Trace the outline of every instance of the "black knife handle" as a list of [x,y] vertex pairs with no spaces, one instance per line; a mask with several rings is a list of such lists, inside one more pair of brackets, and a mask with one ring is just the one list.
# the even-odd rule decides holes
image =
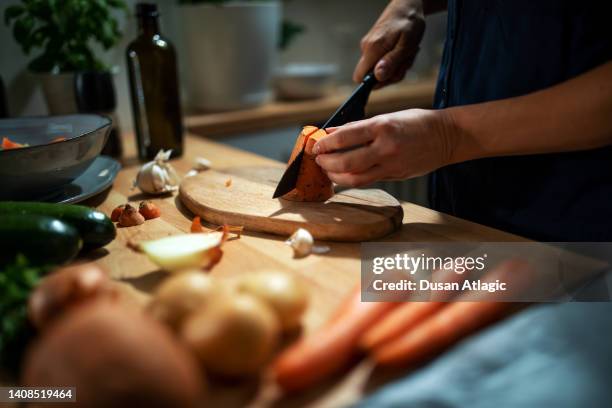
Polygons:
[[367,73],[362,82],[367,88],[371,91],[373,88],[378,82],[373,71],[371,71]]

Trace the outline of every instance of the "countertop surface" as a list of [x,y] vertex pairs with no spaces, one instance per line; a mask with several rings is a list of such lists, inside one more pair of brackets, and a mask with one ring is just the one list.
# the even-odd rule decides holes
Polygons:
[[[249,273],[259,270],[277,270],[299,275],[308,286],[311,301],[303,323],[305,333],[323,323],[345,295],[358,281],[360,273],[360,243],[328,243],[332,250],[324,255],[311,255],[302,259],[294,259],[291,248],[284,244],[284,237],[245,232],[240,239],[228,241],[223,248],[223,257],[210,273],[215,276],[229,276]],[[152,199],[161,208],[162,216],[137,227],[119,228],[117,239],[93,255],[97,262],[109,271],[112,276],[134,287],[145,296],[166,276],[143,255],[134,252],[126,246],[129,240],[139,241],[188,232],[193,214],[184,208],[175,195]],[[282,400],[275,387],[264,378],[260,383],[249,382],[240,384],[211,383],[211,406],[336,406],[348,404],[373,390],[385,380],[371,375],[371,368],[368,362],[364,361],[330,383],[297,397]],[[445,241],[521,241],[519,237],[460,219],[409,203],[403,203],[404,216],[402,229],[384,239],[396,242],[417,241],[422,242]],[[171,162],[181,175],[190,170],[196,156],[211,160],[213,168],[244,166],[283,166],[283,164],[192,135],[186,135],[185,156]],[[150,199],[131,187],[140,164],[134,157],[133,137],[125,137],[126,159],[113,187],[104,194],[87,202],[108,214],[118,205],[130,202],[135,204],[144,199]]]

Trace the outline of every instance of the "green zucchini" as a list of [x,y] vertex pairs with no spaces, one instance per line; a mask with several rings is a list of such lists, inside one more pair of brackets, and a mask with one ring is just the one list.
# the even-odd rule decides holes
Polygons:
[[63,264],[73,259],[78,253],[82,246],[82,240],[77,229],[69,224],[58,219],[46,216],[26,214],[0,214],[0,264],[5,264],[15,261],[17,254],[22,253],[33,265],[56,265]]
[[116,230],[111,220],[104,213],[85,206],[64,204],[59,204],[35,202],[0,202],[0,214],[43,215],[59,219],[71,225],[77,229],[83,241],[84,248],[88,250],[95,249],[104,246],[112,241],[116,236]]

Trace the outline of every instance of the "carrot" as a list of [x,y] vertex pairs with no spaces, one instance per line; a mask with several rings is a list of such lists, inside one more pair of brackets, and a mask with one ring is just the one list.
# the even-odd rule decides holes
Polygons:
[[514,308],[512,303],[492,302],[457,302],[446,307],[402,336],[375,349],[373,357],[377,364],[381,366],[407,366],[419,364],[436,356],[458,341],[481,328],[508,315]]
[[380,302],[362,302],[359,285],[343,303],[329,322],[307,337],[303,338],[283,352],[276,360],[273,365],[273,373],[276,381],[282,389],[288,392],[298,391],[315,384],[339,371],[348,363],[358,350],[357,345],[359,338],[364,331],[368,327],[394,307],[396,303]]
[[[449,303],[447,303],[455,294],[448,291],[441,291],[439,292],[431,293],[429,298],[433,301],[415,302],[408,302],[397,308],[391,312],[367,331],[361,339],[360,346],[364,349],[371,350],[381,346],[384,343],[391,341],[409,331],[426,319],[439,311]],[[436,270],[432,276],[432,280],[436,282],[460,282],[465,279],[465,275],[458,274],[450,270]]]
[[401,336],[444,307],[448,303],[440,302],[409,302],[402,305],[393,310],[379,322],[375,323],[371,328],[367,330],[360,340],[360,347],[366,350],[372,350],[379,347],[383,344]]
[[[475,302],[474,299],[483,299],[483,296],[467,291],[454,302],[443,308],[436,314],[424,320],[410,331],[380,345],[373,350],[373,358],[379,366],[406,366],[419,364],[438,355],[457,342],[478,330],[506,317],[524,305],[520,303],[510,303],[501,301],[489,301],[496,295],[488,294],[484,301]],[[505,276],[518,276],[518,285],[524,285],[528,276],[533,276],[533,271],[528,263],[513,259],[504,262],[492,270],[485,280],[493,281],[497,278]],[[517,291],[523,286],[517,286]]]
[[305,147],[305,153],[303,157],[297,182],[295,189],[286,194],[283,198],[292,201],[319,202],[325,201],[333,196],[334,192],[332,183],[325,173],[316,162],[316,155],[314,155],[312,150],[315,143],[328,134],[322,129],[318,129],[311,126],[307,126],[301,132],[297,140],[289,162],[290,165],[300,151]]

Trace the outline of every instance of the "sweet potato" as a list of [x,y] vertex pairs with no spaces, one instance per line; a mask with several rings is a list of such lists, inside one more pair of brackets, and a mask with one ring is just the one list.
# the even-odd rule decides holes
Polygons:
[[332,182],[318,165],[315,160],[316,156],[312,151],[315,144],[318,140],[327,135],[325,130],[310,126],[306,126],[299,135],[290,158],[289,163],[290,165],[305,145],[305,153],[302,162],[297,182],[296,188],[283,196],[284,199],[292,201],[320,202],[325,201],[332,197],[334,193]]

